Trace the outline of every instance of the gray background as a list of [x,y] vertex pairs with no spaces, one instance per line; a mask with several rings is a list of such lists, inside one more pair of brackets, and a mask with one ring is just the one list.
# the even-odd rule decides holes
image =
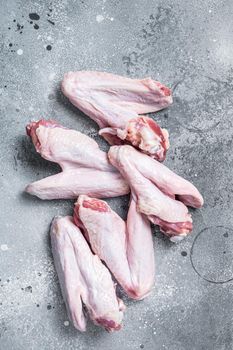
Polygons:
[[[233,104],[233,5],[232,1],[209,0],[139,1],[102,0],[94,1],[25,1],[1,0],[1,80],[0,85],[1,121],[0,186],[1,190],[0,233],[0,350],[34,349],[38,350],[57,349],[108,349],[203,350],[211,349],[228,350],[233,349],[233,285],[231,280],[233,276],[233,200],[233,179],[232,126]],[[195,226],[192,235],[178,245],[171,244],[155,229],[156,283],[151,296],[140,302],[125,300],[128,307],[125,314],[123,330],[112,335],[89,323],[86,334],[78,333],[71,325],[65,326],[67,318],[52,260],[48,233],[52,216],[59,214],[64,215],[72,212],[72,201],[57,201],[45,202],[22,193],[26,184],[58,171],[58,167],[39,158],[25,134],[25,126],[31,119],[54,118],[69,127],[75,128],[97,139],[103,150],[109,147],[98,137],[96,125],[71,105],[61,94],[59,85],[65,71],[82,69],[103,70],[133,77],[150,76],[174,88],[174,103],[172,107],[157,114],[156,119],[170,131],[171,147],[166,162],[175,171],[193,182],[201,191],[205,199],[205,206],[200,210],[192,211]],[[109,200],[113,208],[124,217],[127,207],[127,198]],[[30,22],[29,13],[37,13],[41,19]]]

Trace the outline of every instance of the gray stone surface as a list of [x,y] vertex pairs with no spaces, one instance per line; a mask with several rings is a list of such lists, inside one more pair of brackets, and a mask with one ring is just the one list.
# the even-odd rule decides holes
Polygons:
[[[0,186],[1,190],[0,235],[0,350],[98,349],[107,350],[129,349],[180,350],[231,350],[233,346],[233,285],[231,280],[233,276],[233,155],[232,151],[233,79],[233,32],[232,21],[233,1],[210,0],[126,1],[114,0],[82,1],[68,0],[46,1],[0,0],[1,49],[0,116],[1,153]],[[53,118],[70,127],[75,128],[97,139],[104,150],[108,147],[98,136],[96,125],[74,108],[61,94],[59,87],[63,74],[67,71],[82,69],[103,70],[133,77],[151,76],[172,87],[174,91],[174,103],[172,107],[157,114],[156,119],[170,131],[171,146],[166,163],[175,171],[195,183],[204,195],[205,201],[204,209],[193,211],[194,227],[192,235],[178,245],[173,245],[155,229],[156,283],[152,295],[142,302],[131,302],[125,298],[128,307],[125,316],[123,330],[111,335],[89,323],[87,333],[82,334],[66,323],[67,318],[51,256],[48,232],[52,217],[57,214],[65,215],[72,212],[72,201],[42,201],[24,194],[23,190],[26,184],[56,172],[58,168],[37,155],[25,134],[25,124],[32,119]],[[125,215],[127,198],[108,201],[121,215]],[[37,13],[41,19],[30,22],[29,13]]]

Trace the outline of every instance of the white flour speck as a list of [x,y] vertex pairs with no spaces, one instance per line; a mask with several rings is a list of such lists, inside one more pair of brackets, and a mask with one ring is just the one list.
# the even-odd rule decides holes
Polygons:
[[101,15],[97,15],[96,17],[96,21],[99,23],[101,23],[104,19],[105,18]]
[[110,20],[113,21],[114,19],[115,18],[111,17]]
[[0,247],[2,251],[7,251],[9,249],[7,245],[8,244],[2,244]]
[[23,54],[23,50],[22,49],[18,49],[17,52],[18,55],[22,55]]
[[69,326],[69,321],[64,321],[64,324],[66,327]]
[[33,107],[31,105],[29,108],[29,111],[33,111]]
[[50,36],[48,36],[47,39],[48,41],[52,41],[52,37]]

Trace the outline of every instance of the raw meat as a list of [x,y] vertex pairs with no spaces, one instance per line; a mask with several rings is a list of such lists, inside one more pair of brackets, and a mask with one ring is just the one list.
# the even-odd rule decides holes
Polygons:
[[[203,200],[197,189],[187,181],[178,176],[161,164],[157,163],[155,159],[148,163],[148,156],[141,154],[132,147],[126,146],[114,146],[110,148],[109,154],[109,158],[111,162],[121,173],[130,185],[132,196],[136,203],[138,211],[145,214],[149,219],[153,223],[160,226],[161,231],[170,237],[172,241],[178,241],[187,235],[192,229],[192,220],[187,208],[181,201],[175,199],[177,193],[180,199],[189,204],[199,207],[203,204]],[[175,185],[176,180],[179,182]]]
[[27,127],[27,133],[31,137],[37,151],[45,159],[58,163],[62,169],[61,173],[51,176],[33,183],[26,187],[26,191],[31,194],[35,195],[42,199],[47,199],[76,198],[80,194],[86,194],[98,197],[113,197],[123,195],[129,192],[128,186],[119,173],[109,162],[106,153],[100,150],[97,143],[87,136],[77,131],[64,128],[55,121],[40,120],[40,121],[30,123]]
[[45,159],[59,164],[63,170],[77,168],[77,166],[84,168],[86,167],[104,171],[111,171],[116,172],[116,169],[110,164],[106,153],[100,150],[98,144],[88,136],[77,131],[66,128],[52,120],[43,120],[43,119],[36,122],[29,123],[26,128],[27,133],[31,138],[35,147],[37,152]]
[[129,192],[128,186],[119,173],[115,172],[106,172],[93,169],[83,168],[77,169],[70,169],[35,182],[28,185],[25,190],[29,193],[45,200],[58,199],[76,199],[80,194],[84,194],[100,198],[105,198],[121,196]]
[[134,298],[141,299],[147,296],[151,291],[154,284],[155,276],[155,266],[154,251],[152,237],[151,226],[149,221],[146,216],[138,212],[136,208],[136,203],[131,197],[129,209],[127,217],[127,231],[127,255],[128,261],[130,268],[132,288],[132,294]]
[[111,147],[109,152],[109,156],[110,160],[115,167],[117,167],[115,163],[119,159],[121,163],[125,163],[129,162],[133,166],[146,178],[156,185],[163,193],[169,196],[174,199],[178,199],[186,205],[196,208],[202,207],[204,201],[202,196],[195,186],[180,176],[176,174],[163,164],[139,152],[132,147],[127,145],[119,147]]
[[121,323],[123,315],[124,306],[123,301],[117,298],[113,281],[107,268],[103,265],[98,256],[93,254],[78,227],[74,225],[72,217],[58,217],[54,218],[51,228],[51,235],[52,251],[54,258],[55,266],[57,271],[62,292],[70,319],[78,330],[82,331],[86,331],[86,320],[84,315],[82,303],[85,305],[90,317],[95,324],[102,326],[109,331],[119,330],[121,327]]
[[86,71],[80,71],[66,73],[62,82],[62,90],[72,103],[95,121],[101,129],[100,134],[111,144],[118,144],[129,143],[156,159],[163,161],[165,158],[167,149],[169,148],[168,134],[167,130],[160,128],[158,124],[151,118],[146,117],[144,114],[158,111],[169,106],[172,102],[171,90],[160,83],[149,78],[143,79],[132,79],[104,72]]
[[151,229],[149,222],[144,215],[137,212],[134,200],[131,201],[127,219],[127,224],[109,207],[107,203],[98,199],[85,196],[79,196],[77,203],[75,204],[74,215],[74,221],[82,230],[92,249],[106,264],[117,280],[129,296],[135,299],[142,299],[150,293],[154,283],[154,253]]

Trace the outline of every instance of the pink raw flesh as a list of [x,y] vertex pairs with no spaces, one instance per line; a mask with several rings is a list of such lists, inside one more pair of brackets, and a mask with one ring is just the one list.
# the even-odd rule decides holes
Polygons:
[[164,94],[166,96],[171,96],[171,89],[170,89],[167,87],[158,82],[157,84],[160,89]]
[[146,117],[142,116],[132,120],[129,122],[127,130],[127,135],[125,139],[127,141],[145,153],[160,161],[164,161],[169,145],[168,138],[166,138],[162,131],[160,127],[153,119]]
[[95,211],[104,212],[110,212],[110,209],[107,204],[103,201],[98,200],[94,198],[88,200],[84,200],[82,204],[83,206],[83,207],[91,209]]
[[116,324],[113,320],[109,320],[102,318],[97,318],[99,319],[95,319],[95,322],[103,327],[108,331],[110,332],[115,330],[116,331],[120,330],[123,327],[119,324]]
[[155,216],[149,216],[149,218],[154,224],[159,226],[161,231],[167,235],[167,236],[171,237],[184,234],[187,234],[191,232],[193,227],[192,222],[186,221],[188,222],[183,222],[171,223],[163,220]]

